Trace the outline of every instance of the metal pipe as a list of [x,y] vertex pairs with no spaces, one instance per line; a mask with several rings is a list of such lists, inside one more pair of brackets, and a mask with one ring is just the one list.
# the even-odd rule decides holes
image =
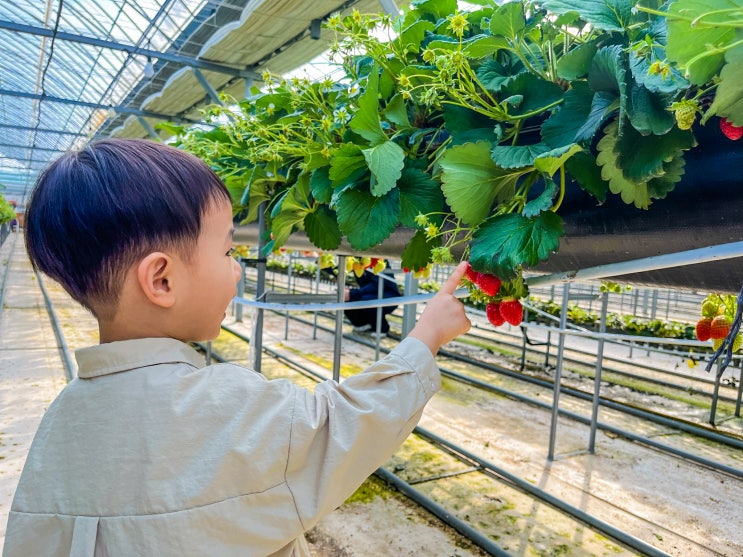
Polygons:
[[4,307],[4,300],[6,289],[7,280],[9,275],[9,271],[11,266],[11,259],[14,252],[16,242],[18,234],[15,234],[10,247],[7,259],[5,270],[3,276],[2,284],[0,287],[0,317],[1,319]]
[[[343,309],[337,309],[335,317],[334,352],[333,363],[333,368],[332,370],[333,378],[336,382],[340,382],[340,363],[342,347],[343,329],[343,324],[344,314]],[[339,258],[337,284],[337,298],[339,303],[345,303],[346,266],[346,256],[341,255]]]
[[553,389],[553,400],[547,460],[554,460],[555,441],[557,426],[561,380],[561,375],[563,362],[566,328],[570,283],[566,283],[563,287],[562,309],[561,312],[557,359],[555,369],[555,375]]
[[77,374],[75,366],[70,355],[70,352],[50,298],[46,289],[40,273],[35,271],[36,278],[43,296],[46,308],[49,315],[54,334],[58,345],[67,382],[75,378]]
[[[594,391],[592,404],[591,423],[588,448],[588,453],[595,454],[595,442],[600,400],[601,377],[603,366],[604,339],[600,338],[598,341],[596,359],[597,357],[594,381]],[[599,333],[606,333],[606,324],[609,296],[608,292],[603,292],[602,297],[600,324]]]
[[525,281],[528,286],[543,286],[552,284],[594,279],[599,279],[629,274],[722,260],[743,256],[743,242],[733,242],[718,245],[640,259],[591,267],[583,269],[527,278]]
[[[265,201],[260,204],[258,212],[259,216],[259,229],[263,232],[259,234],[258,243],[258,250],[256,262],[257,277],[256,282],[256,292],[255,297],[256,301],[260,301],[265,294],[266,266],[266,259],[264,255],[266,222],[265,217],[266,203]],[[252,338],[250,349],[252,352],[252,364],[255,371],[260,372],[262,361],[262,342],[264,311],[261,307],[257,307],[253,325]]]
[[[381,328],[383,315],[383,311],[382,306],[378,306],[376,310],[376,325],[375,329],[376,335],[375,356],[375,360],[379,360],[380,348],[381,332]],[[379,301],[383,300],[384,279],[380,276],[378,279],[377,300]]]

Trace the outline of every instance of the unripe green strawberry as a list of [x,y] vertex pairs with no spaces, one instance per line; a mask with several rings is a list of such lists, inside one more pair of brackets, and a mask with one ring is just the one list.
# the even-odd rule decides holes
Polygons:
[[696,118],[696,115],[699,109],[697,103],[691,100],[684,100],[673,104],[671,108],[674,110],[674,116],[679,129],[683,130],[687,130],[691,128]]
[[704,317],[698,321],[695,328],[695,332],[697,339],[704,342],[711,338],[711,328],[712,318],[708,317]]
[[[733,341],[732,352],[737,352],[743,345],[743,334],[738,334]],[[716,350],[722,345],[725,339],[713,339],[713,349]]]
[[730,319],[723,315],[719,315],[713,319],[710,328],[710,338],[715,339],[723,339],[727,336],[729,332],[731,327],[731,323]]
[[701,313],[703,317],[713,318],[718,315],[719,308],[719,304],[710,300],[705,300],[702,304],[701,309]]

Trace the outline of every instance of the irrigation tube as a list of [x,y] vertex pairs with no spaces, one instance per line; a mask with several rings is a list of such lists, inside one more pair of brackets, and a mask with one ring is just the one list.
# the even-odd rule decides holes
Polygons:
[[70,352],[63,334],[53,306],[41,276],[38,272],[35,272],[40,289],[42,293],[47,311],[49,315],[53,330],[58,344],[67,382],[70,381],[76,377],[76,369],[71,357]]
[[502,479],[525,492],[574,517],[585,524],[600,531],[631,548],[640,551],[644,555],[651,557],[670,557],[670,555],[647,543],[626,533],[578,508],[563,501],[547,492],[483,459],[427,430],[417,426],[414,432],[435,443],[446,447],[458,453],[487,471],[491,471]]
[[510,554],[505,551],[481,533],[476,531],[466,523],[453,515],[443,507],[431,499],[423,495],[409,484],[384,468],[380,468],[374,473],[387,483],[392,485],[416,503],[426,509],[469,539],[486,551],[491,555],[498,557],[510,557]]
[[739,257],[743,257],[743,242],[733,242],[712,246],[640,259],[590,267],[584,269],[526,278],[525,283],[529,286],[544,286],[581,280],[599,279],[668,268],[702,263]]

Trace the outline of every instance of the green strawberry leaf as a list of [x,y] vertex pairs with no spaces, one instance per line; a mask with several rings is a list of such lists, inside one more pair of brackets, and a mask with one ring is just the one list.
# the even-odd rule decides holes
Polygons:
[[490,143],[484,141],[451,147],[441,158],[439,163],[442,169],[442,190],[450,207],[458,218],[471,225],[476,225],[485,219],[495,201],[513,197],[517,180],[526,171],[522,170],[511,171],[502,169],[495,165],[490,156]]
[[414,271],[426,266],[431,262],[431,250],[441,245],[441,238],[428,239],[423,230],[417,230],[410,241],[406,246],[401,256],[401,266]]
[[396,94],[390,101],[383,112],[385,119],[397,126],[397,131],[409,129],[413,127],[409,119],[407,106],[401,94]]
[[650,71],[650,60],[645,56],[639,54],[634,50],[630,50],[629,55],[629,65],[632,75],[637,84],[642,86],[654,93],[674,94],[687,89],[691,86],[675,66],[669,66],[670,73],[666,75],[659,73],[654,73]]
[[743,45],[728,50],[725,55],[725,63],[720,74],[720,80],[713,103],[705,114],[703,122],[707,120],[711,115],[717,115],[725,118],[737,126],[743,126],[743,83],[740,77],[743,71]]
[[502,36],[513,40],[517,39],[519,35],[526,27],[526,22],[523,11],[523,8],[520,2],[510,2],[501,5],[493,15],[490,20],[490,31],[493,36]]
[[575,154],[583,150],[580,145],[574,143],[572,144],[557,148],[541,154],[535,158],[534,163],[535,168],[541,172],[551,177],[552,176]]
[[416,53],[420,51],[420,46],[427,32],[432,32],[435,28],[434,23],[423,20],[417,20],[402,31],[399,36],[398,42],[404,46],[405,50],[409,52]]
[[492,160],[501,168],[506,169],[512,169],[530,167],[534,166],[534,159],[538,156],[550,150],[544,143],[537,143],[539,144],[514,146],[508,145],[497,145],[492,148],[491,153]]
[[372,194],[378,197],[385,194],[394,188],[401,174],[402,169],[404,165],[405,153],[401,147],[392,141],[389,140],[367,149],[362,150],[368,167],[375,179],[375,183],[371,187]]
[[532,267],[547,259],[559,246],[559,239],[563,234],[562,219],[552,211],[546,211],[533,218],[528,218],[520,214],[509,214],[492,217],[485,221],[476,231],[471,242],[470,262],[473,267],[494,274],[504,280],[514,277],[516,268],[520,266]]
[[300,176],[296,183],[289,188],[283,195],[283,199],[280,204],[275,207],[272,213],[271,230],[273,236],[275,249],[282,246],[286,241],[294,230],[296,226],[302,224],[307,214],[311,211],[312,207],[310,196],[310,180],[308,175],[305,174]]
[[565,166],[567,172],[570,176],[582,189],[595,197],[600,203],[604,203],[606,199],[606,195],[609,189],[609,184],[601,176],[601,168],[597,165],[596,160],[590,153],[584,151],[575,154],[567,161]]
[[443,210],[444,200],[440,186],[425,172],[417,168],[405,167],[402,172],[397,188],[400,192],[400,201],[401,205],[400,222],[402,226],[413,228],[416,226],[415,219],[418,214],[427,215],[433,213],[438,213]]
[[590,143],[603,125],[620,106],[621,101],[618,95],[608,92],[599,91],[595,93],[591,105],[589,114],[585,121],[575,134],[575,141],[581,143]]
[[356,171],[366,166],[365,156],[361,148],[357,145],[353,143],[345,143],[335,150],[333,152],[330,163],[329,176],[334,185],[338,185],[351,175]]
[[488,60],[478,67],[476,71],[476,76],[484,88],[491,92],[498,93],[502,88],[513,80],[513,76],[510,71],[505,68],[497,60]]
[[591,113],[591,108],[594,95],[585,81],[576,81],[565,94],[563,104],[543,124],[541,130],[542,141],[550,148],[561,147],[575,142],[577,132],[584,124]]
[[[587,75],[593,58],[597,51],[596,41],[588,41],[571,50],[558,59],[556,68],[558,77],[570,81],[574,81]],[[578,84],[574,82],[573,87]]]
[[645,182],[638,182],[628,179],[617,164],[617,158],[615,151],[618,140],[618,124],[616,120],[605,127],[604,135],[596,147],[599,152],[595,162],[601,167],[601,178],[609,183],[609,188],[612,193],[620,195],[623,202],[627,204],[633,204],[638,208],[647,209],[650,203],[650,199]]
[[681,130],[675,125],[665,135],[641,135],[631,126],[625,126],[623,132],[619,137],[614,148],[617,166],[622,169],[626,178],[635,182],[644,182],[650,179],[662,176],[665,171],[663,167],[665,161],[669,160],[682,151],[690,149],[696,145],[694,137],[690,130]]
[[648,182],[648,193],[651,199],[661,199],[665,198],[667,194],[674,189],[676,184],[682,179],[685,171],[685,160],[680,152],[676,157],[664,163],[664,168],[665,172],[662,176],[653,179]]
[[374,196],[370,193],[352,189],[347,189],[338,195],[337,206],[337,216],[340,229],[346,236],[351,246],[358,250],[365,250],[375,246],[382,242],[393,232],[399,221],[400,211],[400,195],[398,189],[394,189],[385,195],[380,197]]
[[327,204],[332,200],[333,186],[329,176],[330,168],[329,166],[323,166],[316,169],[312,172],[310,180],[310,189],[313,197],[317,202]]
[[535,198],[527,202],[524,207],[521,214],[525,217],[534,217],[540,214],[541,212],[549,210],[553,205],[553,201],[558,190],[558,185],[551,179],[545,182],[543,191]]
[[305,217],[303,222],[305,231],[310,241],[321,250],[333,250],[337,249],[341,242],[342,234],[338,225],[336,213],[326,206],[321,204],[315,211],[308,213]]
[[724,62],[724,54],[717,51],[710,53],[713,49],[726,46],[736,40],[738,31],[734,26],[717,27],[700,24],[691,25],[695,19],[709,12],[731,10],[743,7],[742,0],[685,0],[671,3],[668,9],[668,40],[665,54],[669,60],[675,62],[685,69],[687,78],[693,85],[702,85],[718,73]]
[[463,42],[462,47],[462,51],[467,58],[477,60],[492,56],[497,51],[508,46],[507,41],[503,38],[490,35],[479,35]]
[[626,105],[626,114],[633,128],[645,136],[650,134],[659,135],[665,134],[676,124],[673,112],[668,109],[673,99],[669,96],[651,92],[643,86],[637,84],[633,81],[629,84]]
[[379,117],[379,104],[378,100],[379,88],[379,69],[376,63],[371,69],[366,86],[364,91],[358,100],[358,107],[354,115],[349,124],[350,128],[372,144],[373,145],[386,141],[387,137],[382,128]]
[[560,102],[563,97],[563,91],[560,86],[552,82],[544,80],[531,73],[524,72],[519,74],[511,81],[501,88],[500,94],[505,101],[511,98],[520,99],[516,106],[509,106],[508,111],[511,116],[532,115],[550,108]]
[[558,14],[563,14],[573,12],[580,14],[580,18],[598,29],[609,31],[623,31],[631,22],[632,9],[634,2],[630,0],[544,0],[543,5],[549,10]]

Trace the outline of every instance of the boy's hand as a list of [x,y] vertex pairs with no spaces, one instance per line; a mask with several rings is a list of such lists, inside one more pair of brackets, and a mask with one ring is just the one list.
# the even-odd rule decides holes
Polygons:
[[418,322],[409,335],[420,340],[426,344],[434,355],[442,345],[446,343],[469,330],[471,326],[470,320],[466,317],[463,304],[453,295],[464,275],[467,263],[462,262],[444,283],[437,294],[429,301]]

